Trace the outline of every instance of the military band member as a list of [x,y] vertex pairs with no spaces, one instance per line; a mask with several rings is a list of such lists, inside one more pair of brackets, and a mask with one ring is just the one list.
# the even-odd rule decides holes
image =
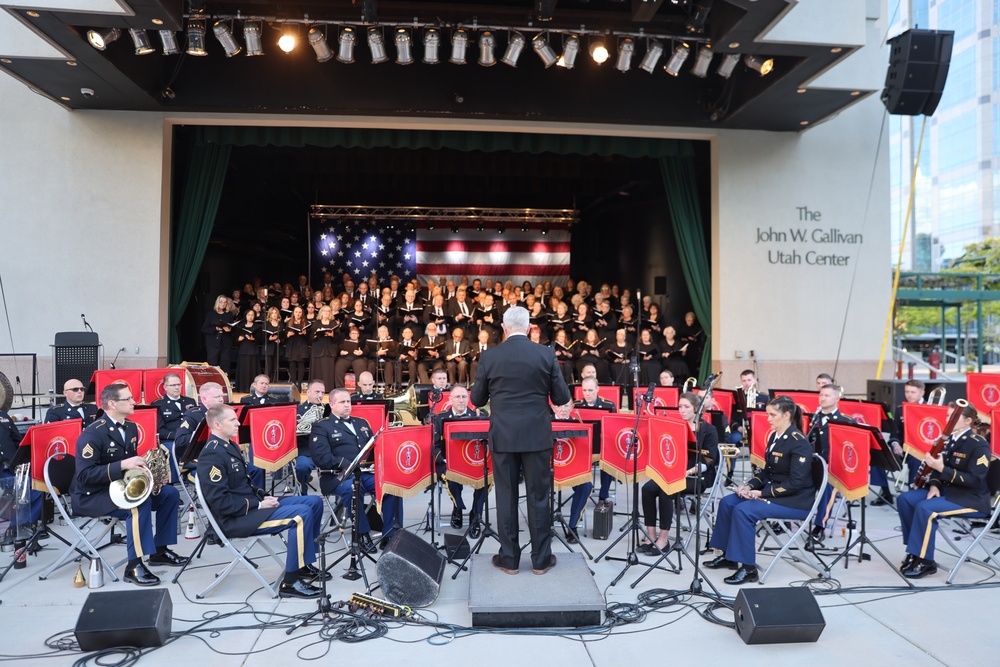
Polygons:
[[[903,418],[903,405],[899,404],[893,414],[893,430],[889,438],[889,442],[897,459],[904,459],[903,447],[905,434]],[[904,403],[912,403],[919,404],[924,402],[924,396],[925,384],[919,380],[908,380],[904,386]],[[905,456],[905,463],[907,467],[907,486],[912,486],[922,461],[908,452]],[[877,498],[871,505],[881,505],[886,504],[882,498]]]
[[756,523],[764,518],[801,519],[807,515],[816,495],[811,473],[812,465],[812,446],[796,426],[801,420],[800,410],[789,397],[779,396],[769,402],[766,408],[769,425],[774,432],[768,438],[765,467],[733,494],[725,497],[720,503],[714,531],[709,542],[710,547],[722,550],[722,554],[705,564],[706,569],[728,568],[737,571],[724,582],[737,585],[758,580],[755,549]]
[[199,455],[198,472],[204,501],[226,536],[230,538],[287,531],[286,571],[279,589],[279,597],[315,598],[322,594],[322,589],[308,584],[307,580],[332,577],[312,565],[316,559],[316,541],[322,524],[323,502],[319,497],[285,496],[280,499],[268,495],[250,482],[245,461],[239,447],[232,440],[238,436],[239,422],[233,409],[225,404],[219,404],[209,409],[206,418],[212,434]]
[[[177,543],[178,490],[165,483],[157,494],[153,494],[135,508],[121,509],[111,500],[109,482],[121,480],[127,470],[147,470],[146,460],[137,454],[138,430],[136,424],[127,419],[135,410],[135,400],[126,384],[110,384],[101,391],[100,399],[105,415],[83,430],[76,443],[76,474],[72,494],[74,512],[78,515],[92,517],[110,516],[122,520],[126,527],[128,560],[124,576],[126,582],[144,586],[157,585],[161,580],[147,568],[142,559],[148,555],[150,565],[182,566],[189,561],[178,555],[168,548]],[[156,515],[155,534],[153,527],[153,511]]]
[[[298,454],[295,461],[296,475],[302,495],[308,495],[309,483],[312,473],[316,467],[311,455],[310,443],[311,439],[311,427],[309,433],[297,435]],[[301,421],[303,416],[319,407],[319,415],[312,423],[324,417],[328,410],[323,407],[323,398],[325,394],[325,385],[322,379],[314,379],[309,381],[306,392],[306,400],[296,407],[297,421]]]
[[[479,411],[469,410],[468,390],[463,386],[459,385],[452,388],[450,394],[450,408],[434,415],[432,419],[432,436],[435,450],[433,454],[438,475],[447,481],[447,491],[453,502],[453,509],[451,517],[451,526],[459,530],[463,525],[463,516],[466,506],[462,497],[463,485],[447,479],[446,470],[444,431],[444,422],[454,420],[475,419],[484,415]],[[488,489],[484,488],[474,489],[471,509],[469,514],[470,536],[474,539],[478,538],[481,530],[480,521]]]
[[63,392],[66,402],[48,410],[44,419],[44,423],[81,418],[83,427],[90,425],[96,419],[98,408],[95,404],[84,403],[86,388],[80,380],[71,379],[64,382]]
[[276,399],[268,395],[270,383],[269,376],[262,374],[258,374],[253,380],[249,393],[241,398],[240,403],[250,405],[271,405],[279,403]]
[[[837,423],[852,424],[856,423],[854,419],[843,414],[839,409],[839,402],[842,389],[839,385],[825,384],[819,389],[819,409],[813,417],[813,422],[810,426],[808,438],[814,447],[814,451],[828,461],[830,452],[828,423]],[[833,486],[828,484],[819,505],[811,534],[812,539],[818,542],[823,541],[824,531],[835,501],[835,494]]]
[[[581,382],[583,398],[574,402],[575,408],[592,408],[605,410],[611,413],[617,413],[617,407],[610,401],[598,396],[598,383],[596,378],[587,376]],[[610,474],[602,470],[600,474],[599,506],[604,506],[612,504],[609,499],[611,482],[613,478]]]
[[[196,405],[194,399],[181,394],[182,384],[179,374],[171,373],[163,377],[164,396],[152,402],[152,406],[156,408],[158,413],[158,422],[157,426],[160,443],[169,451],[173,451],[175,434],[183,420],[183,416],[186,411]],[[179,475],[171,457],[171,481],[176,482]]]
[[384,395],[375,390],[375,383],[373,375],[369,371],[364,371],[358,375],[356,384],[357,390],[350,395],[352,401],[361,401],[384,400]]
[[[740,375],[741,385],[738,389],[732,415],[732,425],[730,442],[734,444],[743,441],[745,434],[745,424],[749,416],[747,410],[758,409],[764,409],[769,399],[768,395],[760,392],[757,383],[757,378],[754,370],[746,369]],[[757,389],[756,399],[751,406],[747,404],[746,398],[752,389]]]
[[955,410],[962,411],[942,455],[933,458],[928,452],[923,461],[933,470],[925,487],[900,494],[897,506],[907,555],[900,568],[906,578],[919,578],[936,573],[937,567],[934,560],[937,517],[963,516],[976,517],[989,516],[990,504],[987,476],[991,454],[989,443],[972,429],[979,424],[976,408],[970,404],[959,408],[953,402],[949,415]]

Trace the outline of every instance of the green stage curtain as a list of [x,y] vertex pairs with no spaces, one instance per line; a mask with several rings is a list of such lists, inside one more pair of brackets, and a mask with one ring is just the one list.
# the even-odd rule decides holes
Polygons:
[[697,320],[707,335],[701,360],[699,382],[705,379],[711,370],[711,341],[710,334],[712,330],[711,311],[711,273],[701,214],[693,163],[690,159],[675,157],[661,157],[660,162],[674,234],[683,271]]
[[216,144],[243,146],[299,147],[304,146],[363,148],[447,149],[461,151],[508,151],[533,154],[545,153],[588,155],[617,155],[636,158],[644,157],[661,158],[665,157],[690,158],[694,153],[692,143],[686,140],[656,139],[580,135],[486,132],[323,128],[214,126],[197,127],[195,145]]
[[195,285],[212,231],[227,170],[231,151],[231,145],[211,144],[199,144],[191,147],[189,163],[185,174],[179,210],[171,229],[168,354],[168,363],[178,363],[182,360],[176,328],[186,309]]

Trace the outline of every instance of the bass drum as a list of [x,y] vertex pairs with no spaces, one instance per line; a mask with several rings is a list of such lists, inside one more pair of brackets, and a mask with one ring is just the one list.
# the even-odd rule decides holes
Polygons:
[[10,410],[13,402],[14,394],[13,388],[6,375],[0,372],[0,411],[6,412]]
[[192,397],[197,401],[198,389],[208,382],[215,382],[222,385],[224,402],[231,402],[230,382],[228,376],[220,367],[194,362],[183,362],[179,365],[170,367],[185,370],[184,389],[183,394]]

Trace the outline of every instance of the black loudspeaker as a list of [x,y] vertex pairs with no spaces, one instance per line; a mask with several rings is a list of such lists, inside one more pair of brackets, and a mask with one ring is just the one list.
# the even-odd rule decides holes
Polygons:
[[789,588],[749,588],[740,590],[735,601],[734,614],[737,631],[746,644],[816,642],[826,625],[812,592],[804,587]]
[[890,50],[890,59],[885,85],[881,98],[889,113],[897,115],[933,115],[940,101],[945,85],[949,68],[954,39],[954,31],[942,31],[911,29],[889,40]]
[[654,286],[653,293],[659,295],[667,295],[667,276],[654,276]]
[[432,603],[438,596],[446,562],[443,556],[432,546],[406,530],[399,530],[392,537],[377,562],[376,568],[381,589],[387,599],[398,604],[411,607],[423,607]]
[[166,588],[89,593],[75,627],[75,635],[81,650],[86,652],[121,646],[142,647],[155,647],[162,646],[170,633],[172,617],[172,601]]

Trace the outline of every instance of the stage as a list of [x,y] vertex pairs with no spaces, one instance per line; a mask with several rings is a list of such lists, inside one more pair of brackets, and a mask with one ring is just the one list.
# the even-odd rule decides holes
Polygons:
[[[807,662],[813,667],[854,664],[987,666],[997,663],[990,638],[1000,606],[999,577],[981,567],[966,563],[958,577],[958,586],[944,586],[947,570],[955,561],[939,539],[938,574],[918,581],[913,592],[878,557],[860,564],[853,558],[847,571],[839,563],[832,575],[836,580],[817,584],[816,591],[846,590],[816,596],[827,626],[816,643],[745,645],[734,629],[710,622],[697,613],[707,605],[700,600],[658,608],[636,606],[637,600],[654,601],[665,595],[650,590],[686,589],[691,582],[691,568],[686,560],[682,574],[654,571],[634,589],[628,587],[646,568],[633,565],[616,587],[607,587],[624,566],[619,561],[579,561],[579,586],[596,586],[611,607],[602,628],[579,629],[473,630],[469,572],[453,580],[454,566],[447,566],[437,601],[419,612],[425,625],[386,621],[385,636],[355,644],[320,637],[318,620],[285,635],[295,616],[315,610],[315,601],[273,600],[257,587],[249,572],[240,567],[205,600],[194,600],[224,562],[222,549],[209,546],[176,585],[165,583],[173,603],[173,634],[201,627],[197,634],[181,636],[141,657],[141,665],[211,664],[215,666],[268,665],[327,655],[341,664],[393,664],[403,656],[407,665],[503,665],[530,660],[530,665],[605,666],[679,660],[710,660],[717,665]],[[59,570],[46,581],[37,580],[38,573],[62,551],[57,539],[51,537],[38,557],[29,557],[27,569],[11,570],[0,586],[1,609],[8,638],[3,653],[45,664],[69,665],[82,656],[80,652],[61,652],[43,663],[37,658],[51,652],[44,644],[49,637],[73,628],[90,590],[73,588],[74,565]],[[868,511],[869,535],[894,563],[903,557],[895,511],[879,506]],[[560,565],[542,578],[525,568],[516,576],[484,572],[500,586],[529,590],[552,582],[573,560],[557,540],[553,543]],[[786,562],[775,567],[766,587],[798,585],[813,576]],[[335,602],[362,590],[360,583],[342,580],[344,561],[328,586]],[[405,501],[406,526],[416,532],[428,502],[426,494]],[[724,596],[735,597],[739,588],[721,583],[729,571],[709,571],[707,575]],[[587,526],[582,542],[595,555],[606,549],[608,541],[591,540]],[[278,567],[268,559],[260,559],[262,571],[269,578],[277,575]],[[102,591],[137,590],[107,579]],[[188,555],[196,543],[181,538],[176,551]],[[176,572],[170,568],[153,569],[167,583]],[[733,621],[731,611],[720,609],[715,614],[726,623]],[[826,544],[842,549],[847,540],[839,535]],[[116,561],[124,549],[116,545],[106,551]],[[329,547],[331,558],[341,554],[342,542]],[[488,540],[483,555],[495,553],[495,544]],[[610,555],[625,554],[624,539]],[[614,538],[625,518],[616,516]],[[473,568],[485,564],[486,557],[473,559]],[[235,615],[206,622],[210,615]],[[445,514],[450,516],[450,501],[445,497]],[[757,565],[767,566],[769,558],[761,557]],[[3,553],[3,566],[9,562],[10,553]],[[595,572],[591,581],[583,564]],[[369,565],[369,576],[375,578],[375,566]],[[992,587],[968,588],[980,582]],[[211,631],[230,627],[214,637]],[[502,589],[493,599],[503,601]]]

